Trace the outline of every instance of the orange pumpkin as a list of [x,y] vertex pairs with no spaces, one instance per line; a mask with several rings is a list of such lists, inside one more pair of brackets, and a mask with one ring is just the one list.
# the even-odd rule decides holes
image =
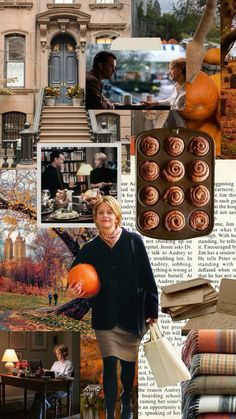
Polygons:
[[170,39],[168,42],[168,44],[179,44],[179,42],[178,41],[174,39]]
[[199,127],[202,125],[204,125],[202,124],[208,121],[197,120],[193,120],[187,119],[186,122],[186,127],[190,129],[200,129]]
[[100,282],[99,277],[95,269],[91,264],[82,263],[74,266],[69,272],[68,277],[68,281],[69,285],[80,282],[81,284],[81,290],[84,294],[83,293],[82,298],[88,298],[93,297],[97,295],[100,289]]
[[220,156],[221,152],[221,135],[220,128],[215,124],[211,122],[208,122],[199,127],[199,130],[203,131],[207,133],[214,139],[216,151],[216,156]]
[[208,64],[213,65],[220,65],[221,61],[221,53],[220,48],[211,48],[206,51],[203,61]]
[[218,90],[218,91],[220,95],[221,89],[221,73],[217,73],[210,76],[211,80],[212,79],[216,86]]
[[219,96],[218,90],[215,84],[207,74],[201,71],[200,71],[197,76],[192,83],[186,83],[186,102],[185,109],[178,112],[186,119],[199,120],[204,120],[210,117],[216,108],[218,102]]

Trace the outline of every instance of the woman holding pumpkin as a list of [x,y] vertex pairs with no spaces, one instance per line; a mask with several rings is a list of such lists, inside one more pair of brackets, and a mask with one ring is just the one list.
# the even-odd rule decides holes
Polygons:
[[[140,326],[139,316],[142,310],[138,302],[139,296],[145,304],[143,324],[157,322],[158,310],[158,293],[150,263],[141,236],[130,232],[120,227],[122,215],[120,206],[117,200],[109,196],[104,196],[94,205],[93,212],[94,221],[98,230],[98,235],[83,246],[74,262],[73,267],[79,263],[87,263],[93,265],[97,272],[100,279],[100,291],[92,300],[92,326],[95,330],[96,336],[103,360],[103,385],[106,405],[107,419],[114,419],[115,408],[118,388],[117,381],[117,361],[120,360],[121,368],[121,380],[123,387],[121,398],[121,419],[132,419],[132,411],[130,401],[135,372],[135,364],[139,346],[142,336],[145,332],[145,328]],[[85,295],[82,282],[74,283],[70,285],[80,298]]]

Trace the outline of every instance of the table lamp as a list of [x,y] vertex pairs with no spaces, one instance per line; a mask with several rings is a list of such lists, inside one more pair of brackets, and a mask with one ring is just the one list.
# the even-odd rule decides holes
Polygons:
[[[76,176],[84,176],[82,177],[89,176],[90,174],[90,173],[93,169],[91,165],[87,163],[82,163],[79,168],[76,174]],[[86,190],[87,188],[87,181],[86,183]]]
[[3,356],[1,361],[4,362],[6,362],[5,367],[8,373],[10,373],[14,367],[14,362],[18,362],[19,360],[14,349],[6,349]]

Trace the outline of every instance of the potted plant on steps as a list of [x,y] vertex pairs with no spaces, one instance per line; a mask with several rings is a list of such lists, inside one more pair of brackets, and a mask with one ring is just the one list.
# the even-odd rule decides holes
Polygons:
[[71,98],[72,100],[73,106],[83,106],[84,104],[84,89],[79,86],[80,85],[77,85],[73,86],[67,87],[67,94],[66,92],[67,97]]
[[50,106],[54,106],[55,102],[55,99],[59,97],[60,95],[60,88],[56,87],[54,87],[46,86],[44,89],[44,99],[45,105]]

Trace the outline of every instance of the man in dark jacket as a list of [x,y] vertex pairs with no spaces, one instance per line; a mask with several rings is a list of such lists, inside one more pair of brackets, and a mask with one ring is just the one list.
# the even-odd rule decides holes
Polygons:
[[93,67],[91,71],[86,75],[86,109],[114,109],[114,105],[102,94],[102,80],[106,79],[110,79],[116,71],[116,56],[112,53],[108,51],[101,51],[95,55],[93,62]]

